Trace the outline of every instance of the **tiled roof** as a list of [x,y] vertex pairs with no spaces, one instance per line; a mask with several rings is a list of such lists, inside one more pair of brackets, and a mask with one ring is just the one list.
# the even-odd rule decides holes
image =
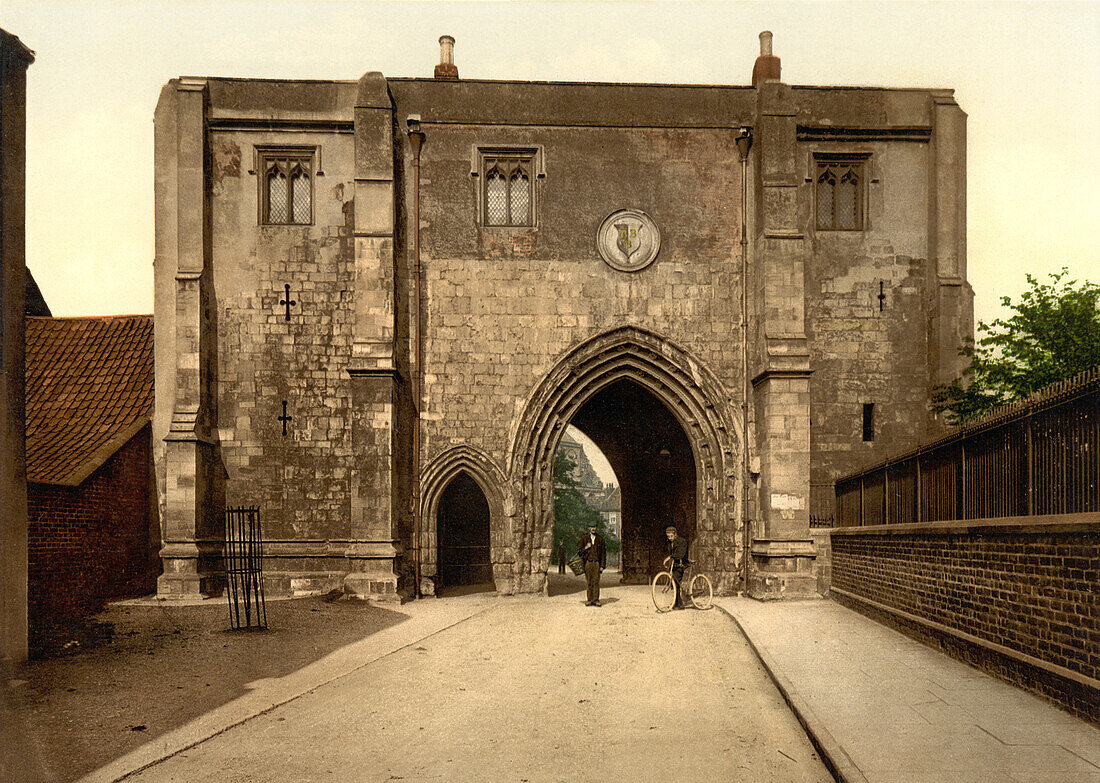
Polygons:
[[149,315],[71,318],[26,318],[26,470],[28,482],[78,485],[151,420],[154,396],[153,316]]

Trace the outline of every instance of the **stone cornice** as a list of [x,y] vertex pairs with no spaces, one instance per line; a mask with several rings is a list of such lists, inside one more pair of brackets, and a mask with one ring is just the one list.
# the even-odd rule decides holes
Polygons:
[[342,133],[354,133],[354,124],[353,120],[307,119],[246,118],[213,117],[207,120],[207,130],[221,132],[242,131],[315,132]]
[[796,130],[796,141],[889,141],[930,142],[933,130],[929,127],[882,127],[876,128],[854,127],[813,126],[797,125]]

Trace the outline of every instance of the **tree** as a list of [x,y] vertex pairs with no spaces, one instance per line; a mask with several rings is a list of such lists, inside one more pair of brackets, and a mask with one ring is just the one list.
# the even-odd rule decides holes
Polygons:
[[596,524],[599,533],[604,539],[608,553],[620,551],[621,543],[607,528],[602,516],[588,504],[577,488],[577,481],[573,477],[575,463],[567,458],[560,450],[555,456],[554,467],[554,495],[555,503],[554,552],[556,556],[560,546],[564,543],[567,559],[576,554],[578,540],[586,533],[589,524]]
[[996,407],[1016,400],[1053,383],[1100,364],[1100,287],[1096,283],[1067,280],[1068,268],[1049,275],[1051,282],[1045,285],[1029,274],[1027,278],[1030,288],[1024,291],[1017,302],[1006,296],[1000,302],[1013,313],[1008,318],[978,323],[979,341],[966,344],[960,353],[971,360],[963,376],[933,392],[933,408],[938,412],[948,412],[948,421],[955,425],[983,415]]

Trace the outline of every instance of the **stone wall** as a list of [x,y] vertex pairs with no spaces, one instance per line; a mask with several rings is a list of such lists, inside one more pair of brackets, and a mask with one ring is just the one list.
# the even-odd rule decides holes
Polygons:
[[[339,582],[331,564],[314,561],[326,541],[347,539],[352,468],[351,427],[352,403],[347,369],[351,354],[353,269],[351,136],[331,134],[225,132],[214,135],[211,145],[213,235],[212,260],[217,319],[218,435],[226,479],[226,502],[231,506],[260,506],[270,583],[277,592],[305,592],[330,589]],[[251,171],[255,147],[272,143],[316,147],[324,173],[313,178],[313,225],[291,226],[259,225],[259,176]],[[289,420],[283,435],[283,400]],[[287,284],[292,305],[286,306]]]
[[[550,464],[559,433],[611,381],[630,380],[665,406],[688,438],[681,468],[695,467],[694,503],[676,501],[697,519],[698,550],[726,592],[744,587],[745,517],[757,516],[755,559],[775,573],[758,581],[762,592],[793,595],[811,586],[809,515],[828,516],[809,484],[825,485],[862,458],[924,434],[929,379],[944,370],[933,356],[960,324],[938,324],[966,309],[964,234],[958,210],[940,214],[946,191],[960,183],[963,116],[947,91],[797,88],[770,81],[753,88],[388,79],[373,71],[355,82],[290,82],[238,79],[178,79],[165,86],[157,112],[157,406],[155,428],[167,524],[163,594],[205,591],[216,556],[218,500],[262,507],[268,573],[277,592],[318,591],[340,584],[366,593],[425,586],[407,578],[422,565],[431,576],[435,502],[457,470],[469,472],[489,500],[494,576],[503,591],[541,590],[549,560]],[[313,223],[300,226],[259,226],[256,145],[316,148]],[[813,155],[853,150],[869,158],[866,231],[850,236],[820,236],[813,228]],[[488,228],[479,217],[479,150],[536,150],[533,226]],[[661,251],[652,265],[633,273],[613,269],[597,253],[595,234],[606,216],[625,207],[646,212],[661,230]],[[747,415],[756,418],[756,487],[744,486],[741,409],[749,377],[757,384]],[[863,402],[875,402],[881,431],[872,446],[861,446],[858,425]],[[743,125],[755,128],[745,195],[736,140]],[[415,164],[410,132],[422,134],[418,169]],[[748,223],[747,258],[742,259],[742,222]],[[959,290],[943,298],[944,279]]]
[[811,528],[810,533],[813,540],[816,553],[813,569],[816,583],[816,589],[819,595],[826,596],[831,583],[832,573],[831,528]]
[[[965,190],[965,170],[958,167],[959,158],[965,163],[965,116],[947,90],[929,94],[841,89],[808,96],[798,91],[813,108],[813,119],[799,133],[805,228],[812,237],[812,260],[806,270],[806,317],[811,356],[811,515],[830,518],[834,511],[833,481],[838,477],[912,447],[917,441],[939,433],[944,424],[928,410],[929,390],[944,377],[954,379],[963,369],[957,350],[972,331],[972,293],[965,281],[965,218],[943,207],[947,191]],[[815,231],[814,200],[815,155],[865,155],[864,226],[862,231]],[[874,439],[863,441],[862,408],[874,403]],[[878,123],[881,130],[844,136],[844,128],[873,127]],[[952,309],[944,307],[942,291],[951,290]],[[952,347],[939,346],[940,337]]]
[[[743,379],[737,327],[740,310],[740,168],[730,129],[601,127],[594,119],[595,127],[508,127],[426,124],[421,166],[421,263],[423,271],[424,381],[422,464],[427,465],[457,446],[473,447],[509,474],[526,401],[563,356],[592,339],[628,325],[641,328],[685,349],[721,382],[718,404],[736,406]],[[536,180],[536,225],[528,229],[496,229],[478,225],[478,177],[472,176],[471,157],[479,147],[525,147],[542,149],[546,176]],[[626,206],[649,213],[661,231],[661,251],[653,265],[632,274],[608,267],[596,251],[595,234],[605,216]],[[495,519],[496,558],[508,558],[507,520]],[[409,99],[398,114],[426,109]]]
[[831,530],[832,564],[831,596],[1020,686],[1037,691],[1089,720],[1100,720],[1100,600],[1095,587],[1100,581],[1100,514],[1093,514],[840,529]]
[[[740,297],[738,239],[740,193],[737,157],[728,131],[587,129],[557,128],[545,130],[428,128],[422,167],[422,261],[425,284],[425,461],[458,442],[475,445],[503,463],[520,404],[563,354],[593,336],[627,324],[641,326],[685,346],[735,394],[741,383],[739,343],[730,330],[738,318]],[[478,180],[470,176],[470,149],[479,146],[546,146],[546,178],[537,181],[538,225],[530,230],[480,228],[476,225]],[[628,206],[648,212],[662,232],[661,254],[650,267],[635,273],[617,272],[602,261],[595,248],[595,232],[607,214]]]
[[27,495],[25,461],[25,353],[24,344],[25,226],[26,72],[35,57],[15,36],[0,29],[0,219],[0,449],[5,457],[0,462],[0,593],[0,679],[4,678],[12,667],[27,658]]
[[150,429],[147,425],[80,485],[75,487],[35,483],[28,487],[29,527],[29,607],[31,651],[54,622],[77,619],[95,613],[110,599],[145,595],[154,591],[161,564],[157,555],[160,531],[154,528],[154,493]]

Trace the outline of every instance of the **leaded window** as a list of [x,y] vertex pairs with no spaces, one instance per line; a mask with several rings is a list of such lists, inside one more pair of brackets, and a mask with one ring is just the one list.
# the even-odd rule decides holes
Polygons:
[[534,153],[514,153],[510,154],[486,154],[482,155],[483,207],[483,223],[488,226],[534,226]]
[[816,225],[818,230],[853,231],[862,231],[864,221],[863,208],[864,160],[850,161],[821,161],[817,162],[816,189]]
[[313,150],[299,150],[291,151],[260,151],[261,193],[261,223],[273,225],[307,225],[312,223]]

